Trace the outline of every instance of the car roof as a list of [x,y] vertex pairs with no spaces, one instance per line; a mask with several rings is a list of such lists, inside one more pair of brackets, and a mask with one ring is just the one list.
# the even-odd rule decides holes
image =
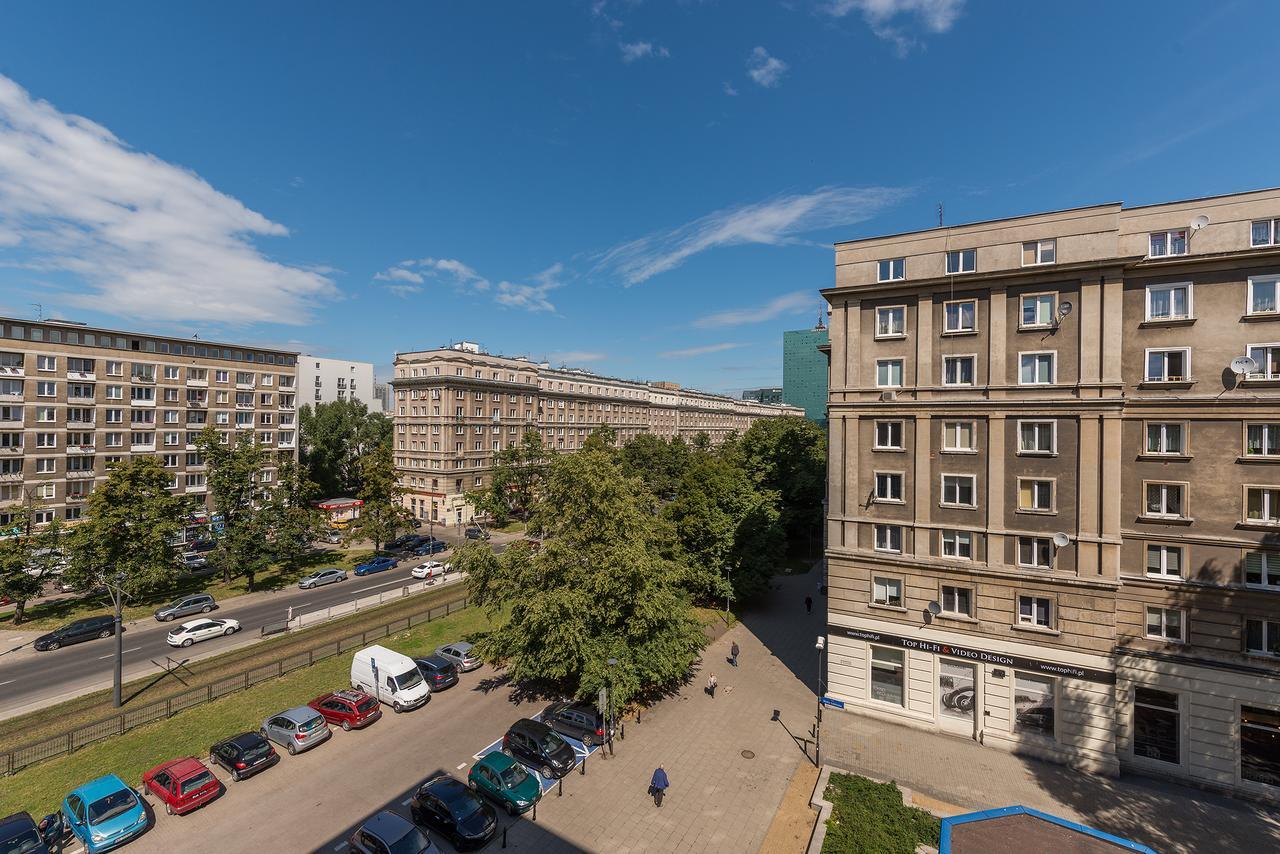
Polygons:
[[178,779],[185,779],[199,773],[207,771],[206,767],[197,759],[192,756],[180,759],[172,760],[152,769],[152,774],[164,771]]
[[414,825],[404,818],[397,814],[388,810],[384,810],[370,818],[362,825],[363,829],[384,840],[392,841],[397,840],[409,830],[413,829]]
[[445,668],[452,667],[453,663],[441,656],[434,654],[415,658],[415,662],[421,664],[426,664],[434,668]]
[[521,730],[527,732],[535,733],[540,736],[544,735],[552,730],[547,725],[539,721],[535,721],[531,719],[525,718],[518,720],[512,724],[509,730]]
[[424,785],[424,789],[447,803],[452,804],[462,801],[468,801],[475,797],[466,785],[451,776],[443,775],[429,781]]
[[310,720],[319,715],[316,711],[308,706],[298,706],[278,713],[270,717],[285,717],[297,722],[302,722]]
[[223,624],[225,621],[221,619],[215,619],[206,617],[185,622],[178,627],[181,629],[188,629],[192,627],[206,623]]
[[30,814],[26,812],[18,812],[0,819],[0,840],[4,839],[5,835],[15,834],[19,831],[25,831],[35,828],[36,824]]
[[459,642],[444,644],[443,646],[452,648],[459,653],[465,654],[474,648],[471,643],[464,641],[459,641]]
[[478,761],[477,765],[485,765],[497,771],[504,771],[517,763],[513,758],[507,756],[499,751],[495,750],[485,755]]
[[86,783],[74,790],[70,794],[77,795],[87,802],[91,803],[101,798],[124,789],[129,788],[120,777],[114,774],[108,774]]
[[227,739],[223,743],[229,743],[242,749],[245,749],[263,744],[264,740],[258,732],[245,732]]

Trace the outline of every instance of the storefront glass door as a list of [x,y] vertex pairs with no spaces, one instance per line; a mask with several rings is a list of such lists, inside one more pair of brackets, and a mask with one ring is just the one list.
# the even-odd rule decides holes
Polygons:
[[958,732],[973,733],[977,700],[976,685],[976,665],[945,659],[939,659],[939,679],[938,688],[939,720],[942,725]]

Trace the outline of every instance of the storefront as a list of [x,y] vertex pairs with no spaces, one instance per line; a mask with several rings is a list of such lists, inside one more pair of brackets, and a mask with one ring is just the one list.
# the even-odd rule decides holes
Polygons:
[[327,514],[330,526],[336,528],[344,528],[353,520],[359,516],[363,501],[355,498],[332,498],[317,502],[316,507]]

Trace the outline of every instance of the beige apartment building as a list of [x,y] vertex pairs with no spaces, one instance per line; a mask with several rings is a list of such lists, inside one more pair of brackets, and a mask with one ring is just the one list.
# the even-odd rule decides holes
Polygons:
[[[70,322],[24,320],[0,317],[0,530],[14,525],[17,506],[34,506],[36,523],[44,524],[58,518],[71,523],[80,518],[90,492],[112,463],[141,454],[157,455],[172,474],[173,492],[192,496],[194,508],[206,504],[206,464],[194,445],[196,435],[211,423],[230,441],[235,432],[252,431],[259,441],[281,453],[296,454],[296,353],[103,329]],[[194,524],[186,536],[200,536],[200,526]]]
[[669,382],[646,383],[601,376],[577,369],[556,368],[524,358],[487,354],[476,343],[462,342],[448,347],[397,354],[394,363],[395,464],[406,492],[405,504],[416,517],[450,525],[465,525],[473,516],[464,494],[485,486],[495,453],[518,443],[529,430],[539,433],[547,446],[563,452],[578,450],[595,427],[604,423],[616,431],[619,444],[646,432],[669,439],[678,436],[690,441],[699,433],[706,433],[714,444],[745,430],[759,418],[804,415],[797,407],[766,405],[688,389]]
[[1104,773],[1132,770],[1262,798],[1280,800],[1280,189],[1146,206],[1102,205],[836,244],[835,286],[823,292],[830,305],[829,624],[825,685],[828,704]]

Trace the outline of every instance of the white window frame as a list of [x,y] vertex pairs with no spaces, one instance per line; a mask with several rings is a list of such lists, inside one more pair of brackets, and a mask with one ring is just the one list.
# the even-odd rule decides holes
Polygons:
[[[1183,257],[1189,254],[1189,230],[1185,228],[1174,228],[1169,230],[1150,232],[1148,236],[1148,258]],[[1154,242],[1157,237],[1162,237],[1164,241],[1165,251],[1160,253],[1154,252]],[[1182,252],[1173,252],[1174,236],[1181,233],[1182,239]]]
[[[1188,518],[1189,484],[1184,482],[1149,480],[1142,483],[1142,516],[1152,518],[1175,519],[1183,519]],[[1169,491],[1171,487],[1179,490],[1179,501],[1181,508],[1179,513],[1168,513],[1169,501]],[[1161,509],[1153,511],[1150,506],[1149,491],[1153,487],[1160,487],[1160,505]]]
[[[1271,526],[1280,525],[1280,486],[1273,484],[1245,484],[1242,488],[1244,493],[1243,514],[1244,523],[1250,525],[1262,525]],[[1249,498],[1250,493],[1259,490],[1262,494],[1262,517],[1256,519],[1249,516],[1250,503]]]
[[[887,450],[900,451],[905,450],[904,441],[905,432],[903,420],[876,420],[873,427],[873,450]],[[881,444],[880,429],[882,425],[889,428],[896,427],[897,437],[897,444]]]
[[[1040,419],[1027,419],[1017,421],[1017,447],[1016,456],[1057,456],[1057,419],[1050,420]],[[1026,427],[1036,428],[1048,425],[1050,442],[1048,451],[1037,448],[1029,450],[1023,447],[1023,432]],[[1033,431],[1038,439],[1040,431],[1037,429]]]
[[[1194,290],[1193,283],[1189,281],[1181,282],[1150,284],[1145,289],[1145,321],[1150,322],[1167,322],[1191,320],[1195,318],[1194,305]],[[1155,317],[1152,313],[1152,292],[1185,290],[1186,313],[1182,315],[1171,314],[1167,317]],[[1171,298],[1170,303],[1172,307],[1173,300]]]
[[[1044,350],[1042,351],[1020,351],[1018,367],[1018,385],[1026,387],[1045,386],[1051,386],[1056,384],[1057,380],[1056,372],[1057,364],[1057,350]],[[1049,356],[1050,377],[1048,381],[1035,380],[1030,382],[1024,382],[1024,359],[1031,357],[1039,357],[1041,356]]]
[[[976,509],[978,500],[977,487],[977,475],[969,473],[940,473],[940,505],[944,507],[963,509]],[[960,483],[963,479],[969,482],[972,502],[968,503],[959,502],[960,492]],[[948,479],[955,479],[956,501],[948,500]]]
[[[1245,586],[1252,589],[1273,590],[1280,591],[1280,552],[1257,551],[1246,554],[1243,569],[1243,578]],[[1249,561],[1250,557],[1256,557],[1258,562],[1258,581],[1250,581]]]
[[[1056,500],[1057,494],[1055,478],[1036,476],[1032,477],[1016,477],[1016,508],[1018,512],[1027,513],[1050,514],[1056,513]],[[1022,487],[1025,482],[1031,484],[1031,497],[1034,505],[1041,496],[1041,491],[1035,484],[1048,484],[1048,507],[1032,506],[1022,506]]]
[[[1191,382],[1193,377],[1191,360],[1192,348],[1188,347],[1159,347],[1157,348],[1145,348],[1144,353],[1144,382],[1151,383],[1170,383]],[[1167,354],[1179,352],[1184,354],[1184,374],[1179,377],[1171,377],[1168,370]],[[1151,372],[1151,355],[1158,354],[1166,354],[1164,361],[1164,375],[1160,377],[1152,377]]]
[[[884,607],[905,608],[905,583],[901,577],[891,576],[872,576],[871,603]],[[891,591],[896,585],[897,599],[896,605],[892,600]],[[879,598],[878,588],[883,588],[885,593],[883,601]]]
[[[976,272],[976,247],[967,249],[947,250],[945,258],[945,269],[947,275],[963,274]],[[953,258],[957,261],[954,270],[952,263]],[[970,262],[967,270],[965,266],[966,259]]]
[[[1271,651],[1271,647],[1278,642],[1274,639],[1280,631],[1280,619],[1270,619],[1260,617],[1256,618],[1245,618],[1244,623],[1244,635],[1243,640],[1245,652],[1250,655],[1256,655],[1272,657],[1280,657],[1280,653]],[[1261,623],[1262,641],[1262,647],[1258,648],[1249,646],[1249,633],[1248,628],[1250,623]]]
[[[877,262],[877,282],[899,281],[905,279],[905,257],[882,259]],[[894,269],[896,265],[898,275],[894,275]]]
[[[971,453],[976,452],[976,422],[972,420],[957,420],[953,421],[947,420],[942,422],[942,451],[954,453]],[[961,425],[967,425],[969,434],[970,444],[965,447],[955,443],[959,436]]]
[[[1054,624],[1054,601],[1052,597],[1031,593],[1017,595],[1015,618],[1018,625],[1047,629],[1052,629]],[[1040,606],[1043,602],[1045,619],[1042,623],[1039,618]],[[1024,617],[1024,603],[1030,605],[1028,612]]]
[[[1265,219],[1252,221],[1250,225],[1250,246],[1254,248],[1272,246],[1280,244],[1280,218],[1276,219]],[[1256,237],[1257,225],[1265,225],[1267,229],[1267,239],[1263,242],[1257,242]]]
[[[1148,639],[1155,639],[1170,643],[1181,643],[1185,642],[1187,628],[1186,621],[1186,612],[1182,609],[1165,607],[1157,605],[1146,605],[1144,611],[1144,637]],[[1169,618],[1176,613],[1176,623],[1177,635],[1169,635],[1170,626],[1175,622]],[[1154,615],[1157,619],[1159,624],[1159,632],[1152,634],[1151,629]]]
[[[977,299],[960,299],[958,300],[948,300],[943,303],[943,334],[954,335],[973,334],[977,332]],[[949,310],[955,306],[957,310],[957,320],[962,322],[963,312],[962,307],[969,304],[972,308],[972,326],[967,328],[962,326],[952,327],[950,321]]]
[[[873,476],[874,482],[874,500],[878,503],[889,503],[900,504],[904,503],[904,473],[892,471],[876,471]],[[893,493],[892,485],[896,483],[896,496],[891,494],[881,495],[881,489],[882,477],[884,483],[888,488],[886,493]]]
[[1248,373],[1245,378],[1249,380],[1270,381],[1280,380],[1280,371],[1270,372],[1271,350],[1280,350],[1280,343],[1252,343],[1246,346],[1246,354],[1256,359],[1253,355],[1254,351],[1263,350],[1262,370]]
[[[950,529],[945,529],[940,532],[940,548],[941,556],[959,560],[972,561],[974,548],[973,531]],[[965,546],[969,554],[961,554],[962,542],[968,542]]]
[[[944,584],[940,586],[939,601],[943,615],[954,617],[973,617],[973,610],[975,599],[975,590],[972,586],[953,584]],[[968,610],[961,610],[947,607],[947,589],[955,591],[966,591],[968,595]],[[959,602],[960,596],[954,592],[951,597],[954,605]]]
[[[1143,456],[1161,456],[1180,457],[1187,456],[1187,440],[1188,426],[1187,422],[1177,421],[1145,421],[1143,425]],[[1180,440],[1178,450],[1168,450],[1169,427],[1178,427]],[[1151,445],[1152,433],[1152,428],[1158,428],[1158,449],[1153,450]]]
[[[1019,318],[1018,329],[1023,330],[1034,330],[1051,329],[1056,325],[1057,309],[1059,302],[1059,294],[1055,291],[1041,291],[1030,293],[1022,294],[1019,300]],[[1029,300],[1034,300],[1036,305],[1036,320],[1030,323],[1026,322],[1026,308]],[[1049,297],[1048,319],[1040,320],[1040,305],[1044,297]]]
[[[1186,559],[1186,548],[1181,545],[1147,542],[1144,551],[1145,556],[1144,573],[1147,578],[1158,578],[1164,580],[1183,580],[1183,569]],[[1170,552],[1178,552],[1178,568],[1176,572],[1171,571],[1169,558]],[[1154,549],[1159,556],[1158,565],[1153,572],[1151,558]]]
[[[874,526],[874,550],[880,552],[902,554],[904,550],[904,535],[903,526],[894,524],[878,523]],[[893,548],[891,532],[897,531],[897,547]],[[886,535],[882,540],[882,533]]]
[[[1022,242],[1022,266],[1026,267],[1047,265],[1056,263],[1056,238],[1043,239]],[[1026,254],[1030,246],[1034,260],[1026,262]],[[1045,254],[1053,255],[1046,261]]]
[[[976,386],[977,358],[976,354],[950,354],[942,356],[943,366],[943,385],[949,387],[972,387]],[[955,364],[959,372],[959,365],[964,360],[968,360],[970,364],[970,380],[966,382],[961,381],[951,382],[948,369],[951,364]]]
[[[874,340],[893,340],[906,338],[906,321],[907,305],[903,305],[896,305],[878,306],[876,310],[874,336]],[[892,318],[896,314],[900,315],[901,322],[899,331],[882,331],[882,317]]]
[[[893,389],[902,388],[905,378],[905,361],[901,358],[889,358],[885,359],[878,359],[876,363],[876,387],[880,388]],[[889,368],[896,363],[899,375],[899,381],[896,383],[881,383],[881,379],[880,375],[881,367]]]
[[[1031,535],[1019,535],[1015,543],[1015,561],[1018,566],[1042,570],[1052,570],[1054,561],[1054,547],[1051,538]],[[1041,553],[1038,544],[1048,543],[1048,563],[1044,564],[1023,562],[1023,545],[1025,541],[1032,544],[1031,554],[1034,559]]]
[[[1249,421],[1244,424],[1242,456],[1258,459],[1275,459],[1280,458],[1280,421],[1273,422]],[[1263,453],[1251,454],[1249,450],[1249,427],[1258,427],[1262,429],[1262,445]],[[1278,449],[1276,454],[1269,454],[1265,452],[1269,444]],[[1274,440],[1270,439],[1274,434]]]

